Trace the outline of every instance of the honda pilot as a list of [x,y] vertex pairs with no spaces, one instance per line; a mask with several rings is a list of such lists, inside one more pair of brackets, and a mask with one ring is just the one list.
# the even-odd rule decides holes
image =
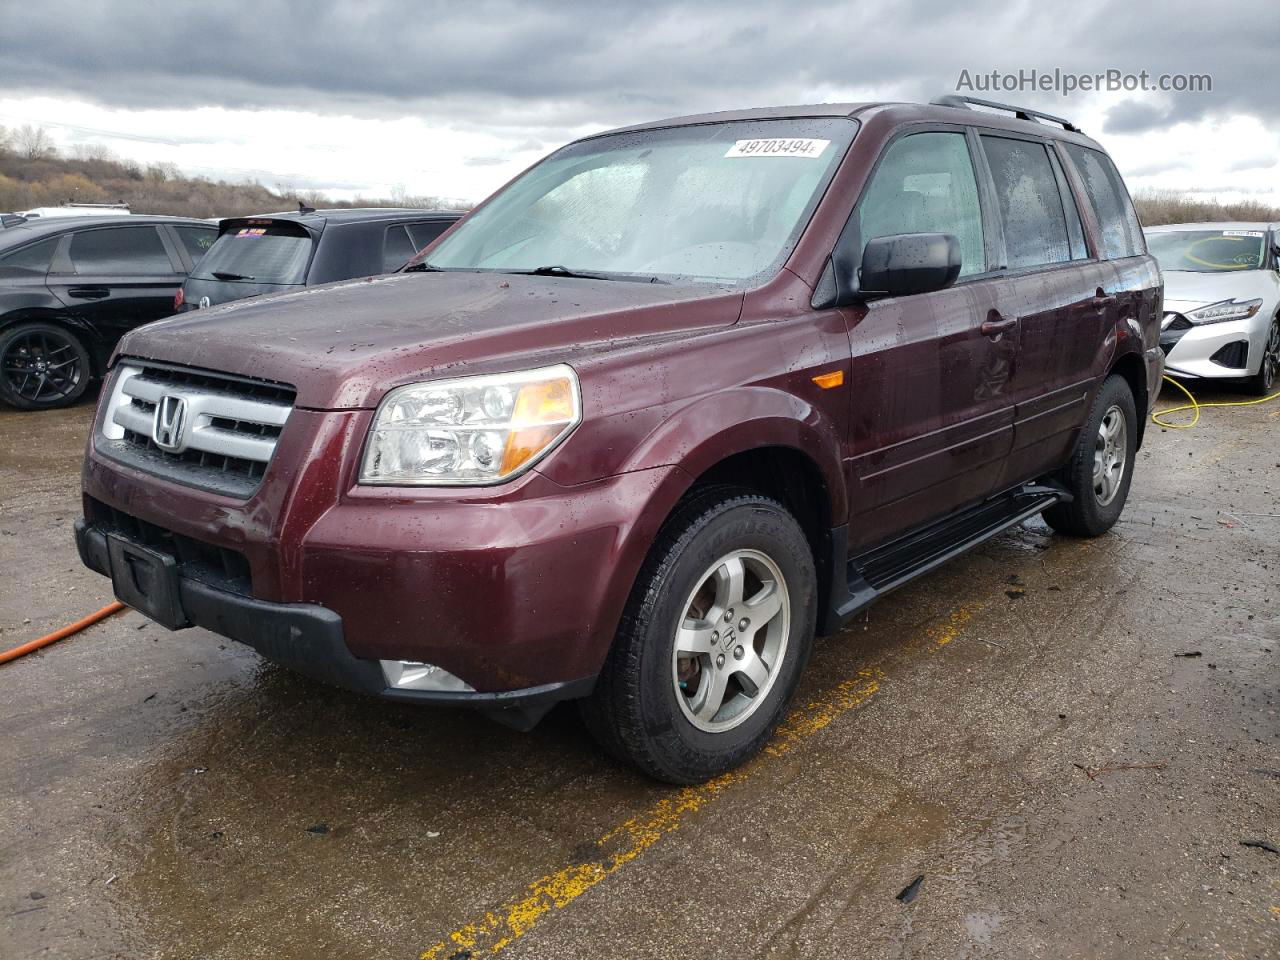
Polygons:
[[118,598],[170,629],[201,625],[321,681],[398,701],[477,708],[517,728],[530,728],[555,702],[573,699],[602,747],[663,781],[696,783],[742,763],[762,747],[785,714],[816,636],[836,631],[872,601],[1036,514],[1066,536],[1099,537],[1121,516],[1161,372],[1161,280],[1122,180],[1104,150],[1064,119],[955,97],[927,105],[875,103],[748,110],[656,122],[587,137],[557,150],[497,193],[394,275],[263,297],[152,323],[120,343],[87,450],[77,541],[84,563],[111,578]]

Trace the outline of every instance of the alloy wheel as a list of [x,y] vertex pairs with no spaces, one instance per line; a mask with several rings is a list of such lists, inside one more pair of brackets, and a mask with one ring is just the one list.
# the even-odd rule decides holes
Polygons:
[[1260,370],[1261,381],[1265,392],[1269,392],[1275,384],[1277,377],[1280,372],[1280,321],[1275,321],[1271,326],[1270,335],[1263,354]]
[[38,330],[16,336],[10,341],[0,359],[0,376],[6,380],[13,393],[22,399],[38,405],[50,404],[72,395],[85,374],[75,347],[67,337],[47,330]]
[[1123,412],[1118,405],[1113,404],[1108,408],[1101,421],[1095,444],[1093,478],[1094,493],[1100,506],[1106,506],[1113,501],[1121,488],[1127,463],[1127,427]]
[[712,733],[728,731],[746,720],[765,702],[786,656],[792,606],[785,578],[776,562],[758,550],[740,549],[728,553],[706,570],[685,602],[673,649],[672,676],[676,698],[685,717],[698,729]]

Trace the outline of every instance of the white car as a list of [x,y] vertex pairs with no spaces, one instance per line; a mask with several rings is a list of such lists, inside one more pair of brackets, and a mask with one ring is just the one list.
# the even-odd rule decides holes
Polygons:
[[57,206],[39,207],[20,212],[19,215],[29,220],[43,218],[74,216],[78,217],[89,216],[115,216],[131,214],[128,204],[122,203],[76,203],[72,202]]
[[1149,251],[1159,261],[1165,281],[1164,314],[1160,343],[1166,355],[1167,372],[1175,376],[1188,378],[1243,379],[1254,393],[1270,394],[1280,377],[1280,224],[1231,222],[1174,224],[1145,229]]

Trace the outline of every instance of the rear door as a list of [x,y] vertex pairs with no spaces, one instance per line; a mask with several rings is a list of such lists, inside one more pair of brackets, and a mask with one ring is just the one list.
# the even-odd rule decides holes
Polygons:
[[999,130],[977,130],[977,136],[998,214],[998,255],[1003,279],[996,285],[997,308],[1005,317],[1016,318],[1019,343],[1008,391],[1015,404],[1014,444],[1000,486],[1013,486],[1060,466],[1071,448],[1095,383],[1099,351],[1104,350],[1114,272],[1090,252],[1082,219],[1051,140]]
[[855,519],[850,525],[850,548],[857,551],[988,496],[996,485],[1012,441],[1013,401],[1006,390],[1017,345],[1016,331],[1009,331],[998,311],[984,211],[990,204],[980,189],[972,143],[961,127],[913,128],[889,143],[859,200],[851,221],[859,250],[873,237],[933,231],[957,236],[962,250],[961,278],[953,287],[926,294],[873,300],[848,310],[852,356],[852,401],[848,471]]
[[60,247],[47,280],[50,289],[71,314],[95,327],[109,343],[136,326],[173,314],[173,297],[183,280],[184,268],[177,254],[156,224],[84,227],[74,232],[66,245]]

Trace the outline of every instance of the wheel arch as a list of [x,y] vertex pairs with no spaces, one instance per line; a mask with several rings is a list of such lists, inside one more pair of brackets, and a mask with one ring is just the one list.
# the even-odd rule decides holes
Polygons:
[[0,317],[0,336],[15,327],[25,324],[44,323],[58,326],[75,335],[82,343],[89,355],[92,367],[91,376],[100,377],[105,374],[107,356],[97,331],[91,324],[53,308],[38,306],[12,310]]
[[1108,376],[1115,374],[1124,378],[1132,391],[1138,416],[1136,447],[1141,448],[1145,434],[1149,404],[1146,367],[1141,355],[1135,352],[1126,352],[1114,360],[1108,372]]

